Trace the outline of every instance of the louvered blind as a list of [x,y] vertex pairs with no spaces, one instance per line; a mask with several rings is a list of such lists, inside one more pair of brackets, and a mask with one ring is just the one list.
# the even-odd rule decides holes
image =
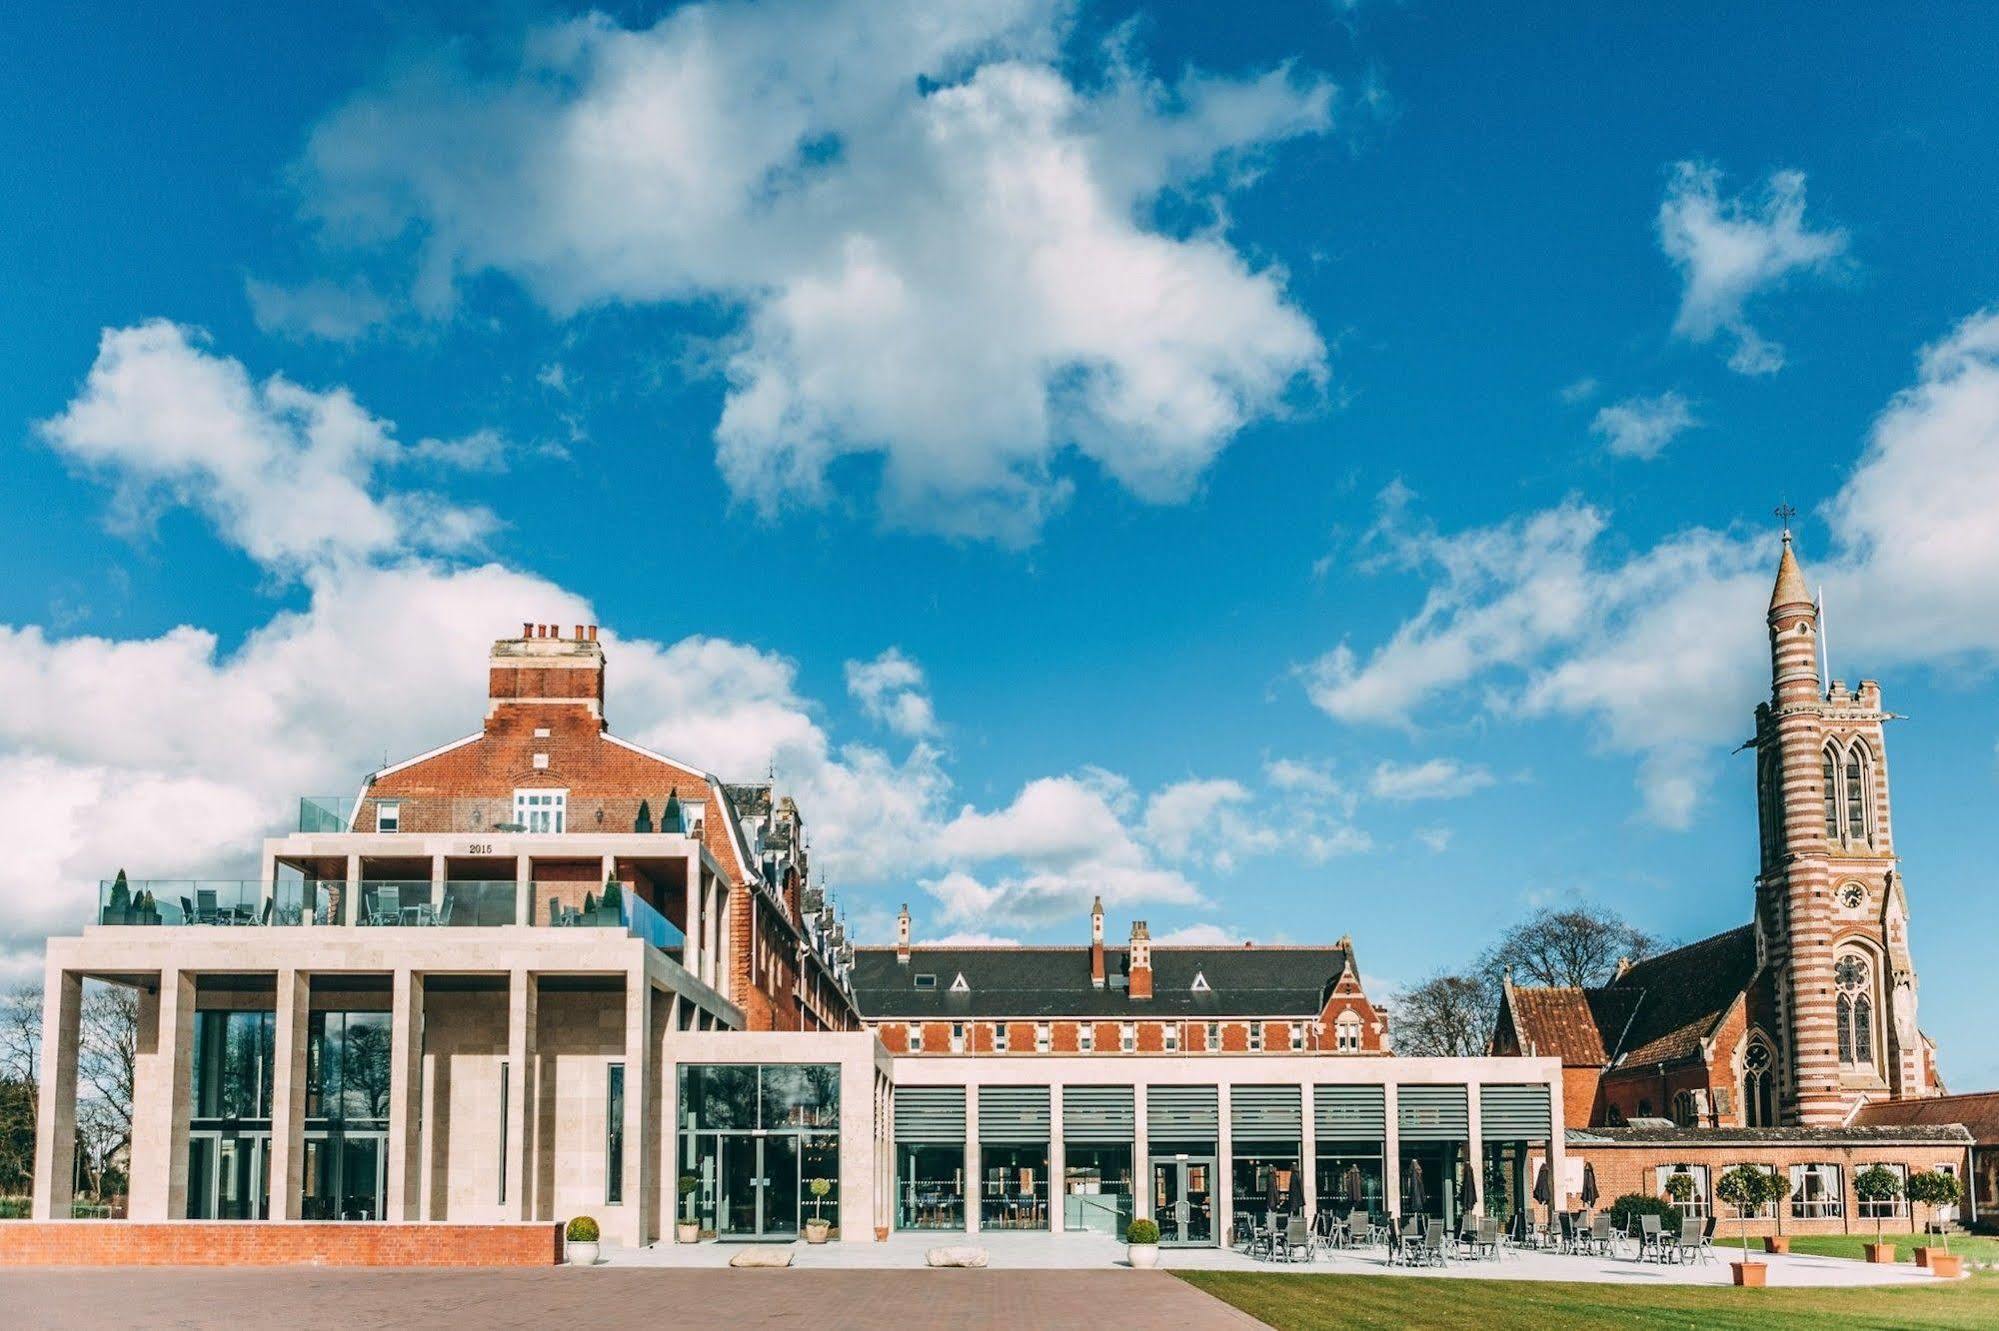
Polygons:
[[981,1143],[1002,1144],[1031,1144],[1049,1142],[1051,1134],[1050,1092],[1048,1086],[985,1086],[979,1088],[979,1112],[978,1135]]
[[1546,1140],[1550,1135],[1551,1116],[1549,1087],[1544,1084],[1495,1084],[1481,1086],[1481,1135],[1484,1141],[1519,1140]]
[[1462,1140],[1468,1135],[1468,1105],[1466,1088],[1462,1086],[1403,1085],[1398,1087],[1398,1128],[1401,1141]]
[[1314,1114],[1316,1135],[1321,1142],[1337,1140],[1380,1141],[1384,1137],[1386,1121],[1384,1091],[1380,1085],[1319,1085],[1314,1088]]
[[1134,1092],[1131,1086],[1065,1086],[1063,1093],[1064,1142],[1079,1144],[1130,1144],[1135,1138]]
[[1302,1135],[1300,1086],[1292,1085],[1239,1085],[1231,1088],[1231,1126],[1233,1141],[1299,1141]]
[[937,1087],[899,1086],[894,1091],[894,1124],[895,1138],[898,1142],[963,1144],[966,1137],[966,1104],[964,1087]]
[[1214,1086],[1150,1086],[1147,1093],[1147,1121],[1149,1138],[1154,1141],[1181,1140],[1213,1140],[1218,1136],[1219,1120],[1217,1091]]

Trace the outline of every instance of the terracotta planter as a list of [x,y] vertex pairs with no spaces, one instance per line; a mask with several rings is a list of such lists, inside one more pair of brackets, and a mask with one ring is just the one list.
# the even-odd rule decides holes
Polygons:
[[1932,1274],[1940,1278],[1953,1279],[1958,1278],[1962,1273],[1963,1256],[1936,1251],[1930,1257],[1927,1264]]
[[887,1241],[890,1231],[888,1226],[877,1226],[873,1229],[876,1242],[883,1242]]
[[1735,1262],[1730,1264],[1734,1285],[1744,1287],[1764,1287],[1766,1283],[1768,1264],[1751,1262]]
[[1788,1254],[1790,1250],[1791,1236],[1773,1236],[1764,1236],[1763,1241],[1765,1254]]
[[1917,1246],[1912,1251],[1915,1265],[1920,1268],[1925,1268],[1929,1267],[1931,1249],[1924,1246]]
[[1871,1263],[1890,1264],[1895,1263],[1896,1245],[1892,1243],[1879,1242],[1865,1244],[1866,1260]]
[[825,1244],[828,1240],[830,1233],[830,1222],[820,1219],[810,1219],[805,1222],[804,1229],[805,1238],[808,1244],[817,1245]]

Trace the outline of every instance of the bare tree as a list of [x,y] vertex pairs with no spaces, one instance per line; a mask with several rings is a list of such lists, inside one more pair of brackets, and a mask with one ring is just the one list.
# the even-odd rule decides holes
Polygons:
[[113,984],[88,986],[81,1005],[78,1056],[79,1091],[77,1117],[85,1167],[89,1172],[88,1191],[98,1193],[105,1167],[128,1157],[132,1134],[136,1074],[139,994],[135,988]]
[[0,1193],[15,1194],[25,1192],[31,1183],[38,1110],[42,1012],[42,998],[39,988],[25,983],[0,996]]
[[1657,941],[1605,907],[1583,906],[1560,911],[1542,909],[1511,929],[1480,959],[1479,968],[1489,983],[1496,986],[1501,976],[1510,970],[1516,982],[1552,986],[1594,987],[1608,983],[1615,975],[1620,958],[1638,960],[1654,950]]
[[1497,1005],[1491,986],[1480,976],[1444,972],[1434,975],[1400,996],[1394,1010],[1395,1045],[1397,1053],[1422,1056],[1473,1056],[1485,1054]]

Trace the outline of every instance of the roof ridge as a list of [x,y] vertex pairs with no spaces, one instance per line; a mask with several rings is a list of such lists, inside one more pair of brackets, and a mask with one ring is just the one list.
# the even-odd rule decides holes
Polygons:
[[1751,921],[1640,959],[1632,963],[1623,974],[1614,978],[1610,985],[1600,986],[1604,988],[1623,987],[1629,976],[1642,968],[1650,967],[1684,952],[1718,942],[1733,935],[1753,930],[1755,922]]

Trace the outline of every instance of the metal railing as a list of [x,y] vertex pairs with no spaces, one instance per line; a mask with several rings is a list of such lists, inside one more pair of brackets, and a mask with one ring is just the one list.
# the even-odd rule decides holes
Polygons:
[[277,919],[275,904],[267,904],[262,884],[255,880],[119,880],[100,881],[96,921],[100,925],[145,926],[183,925],[252,926],[291,922]]

